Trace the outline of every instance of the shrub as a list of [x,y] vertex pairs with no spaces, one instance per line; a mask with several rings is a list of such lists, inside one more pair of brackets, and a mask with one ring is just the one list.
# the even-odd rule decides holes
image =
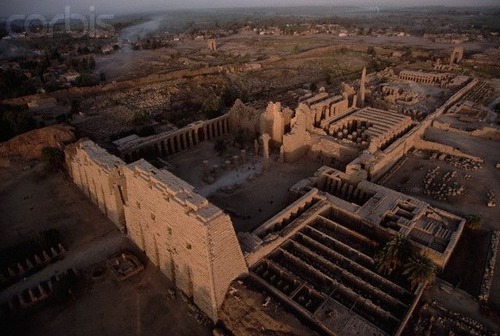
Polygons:
[[50,168],[56,169],[61,168],[63,167],[64,161],[64,153],[59,148],[51,147],[46,147],[42,149],[41,156],[41,160]]
[[465,217],[466,221],[466,225],[469,229],[476,230],[480,228],[482,224],[482,218],[479,216],[474,214],[470,214],[466,216]]

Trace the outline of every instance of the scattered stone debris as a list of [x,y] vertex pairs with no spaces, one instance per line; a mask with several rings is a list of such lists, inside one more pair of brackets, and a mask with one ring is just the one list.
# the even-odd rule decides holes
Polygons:
[[141,272],[144,268],[143,264],[133,255],[128,253],[122,253],[120,256],[114,257],[107,261],[107,265],[113,275],[118,281],[122,281],[135,275]]
[[189,311],[188,309],[188,314],[189,316],[194,318],[199,325],[208,326],[212,324],[211,320],[205,315],[192,303],[188,303]]
[[38,285],[24,290],[9,301],[9,307],[11,311],[17,311],[29,309],[51,297],[57,290],[63,294],[73,295],[71,289],[76,281],[78,273],[75,269],[68,269],[68,270],[52,277],[49,280],[40,282]]
[[416,335],[433,335],[437,334],[450,335],[485,335],[492,336],[497,334],[491,331],[483,324],[473,319],[456,312],[447,309],[436,301],[433,301],[428,304],[424,304],[420,312],[420,315],[418,320],[414,327],[413,332]]
[[482,164],[480,162],[470,159],[471,158],[460,157],[443,153],[434,152],[429,159],[434,160],[444,161],[455,167],[461,169],[468,171],[474,171],[482,168]]
[[170,300],[174,300],[176,297],[176,291],[172,289],[168,289],[166,297],[166,299],[170,301]]
[[436,167],[428,171],[423,180],[423,191],[425,195],[429,195],[436,199],[441,200],[447,200],[453,197],[463,194],[465,190],[464,186],[455,181],[457,175],[457,171],[452,171],[444,173],[439,182],[440,172],[441,167],[437,166]]
[[487,303],[489,298],[491,286],[493,280],[493,276],[496,262],[497,251],[498,245],[500,238],[500,231],[493,231],[492,235],[488,254],[488,258],[486,264],[481,286],[479,298],[483,303]]
[[487,206],[490,208],[496,207],[496,196],[495,192],[490,190],[487,194],[488,201],[487,202]]

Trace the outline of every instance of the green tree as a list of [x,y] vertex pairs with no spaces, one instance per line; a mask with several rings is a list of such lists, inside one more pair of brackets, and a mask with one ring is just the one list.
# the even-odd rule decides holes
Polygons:
[[238,98],[242,99],[241,98],[241,94],[239,90],[235,87],[231,86],[226,88],[222,94],[222,101],[225,107],[231,107]]
[[219,154],[217,155],[222,156],[226,150],[227,149],[226,144],[223,139],[217,139],[214,144],[214,150]]
[[376,254],[375,259],[377,266],[378,271],[386,274],[390,274],[401,265],[405,263],[410,255],[411,251],[409,241],[405,238],[401,234],[396,235]]
[[217,97],[214,95],[212,95],[203,100],[201,108],[202,112],[209,118],[212,119],[222,115],[221,106],[221,100]]
[[426,255],[421,254],[417,254],[412,256],[404,266],[403,274],[406,275],[411,284],[412,288],[415,288],[417,285],[422,284],[424,285],[432,283],[436,277],[436,268],[434,264],[430,258]]
[[24,110],[20,107],[0,104],[0,141],[4,141],[22,133],[26,132],[35,128],[35,122],[28,111]]
[[41,155],[41,159],[49,168],[56,169],[62,168],[64,164],[64,154],[59,148],[51,147],[44,147],[42,150]]
[[474,214],[470,214],[466,216],[465,215],[466,222],[466,226],[471,229],[474,230],[476,230],[480,228],[482,224],[482,218],[479,216]]
[[142,111],[135,111],[134,113],[133,120],[134,124],[138,126],[142,126],[147,123],[148,123],[150,119],[148,114],[146,112]]
[[248,139],[248,138],[244,130],[240,128],[234,137],[234,142],[239,145],[242,146],[243,146]]

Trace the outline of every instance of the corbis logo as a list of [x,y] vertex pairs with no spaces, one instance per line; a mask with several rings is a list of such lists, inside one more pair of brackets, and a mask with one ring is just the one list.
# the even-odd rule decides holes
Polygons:
[[114,20],[114,15],[104,14],[97,15],[94,6],[89,6],[89,15],[84,15],[80,13],[72,13],[70,6],[65,6],[64,14],[57,14],[51,19],[39,14],[32,14],[28,16],[24,14],[18,14],[10,16],[6,22],[6,30],[10,36],[18,36],[21,26],[27,36],[45,36],[52,37],[55,30],[59,31],[63,31],[77,37],[81,37],[95,33],[98,30],[104,30],[113,33],[114,27],[105,21]]

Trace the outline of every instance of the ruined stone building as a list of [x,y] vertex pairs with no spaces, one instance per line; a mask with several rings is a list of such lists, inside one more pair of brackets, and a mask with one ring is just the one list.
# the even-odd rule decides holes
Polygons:
[[428,254],[440,269],[444,267],[457,243],[464,226],[464,219],[441,210],[433,208],[426,203],[364,180],[358,181],[349,175],[328,167],[323,167],[311,178],[299,182],[290,190],[297,200],[251,233],[240,233],[240,240],[250,271],[251,278],[276,296],[314,326],[315,330],[327,335],[400,335],[424,288],[412,289],[390,277],[379,274],[375,268],[374,256],[377,250],[395,234],[400,234],[408,238],[415,250]]
[[464,49],[461,47],[455,47],[452,52],[450,58],[450,65],[457,64],[462,60],[464,52]]
[[[183,292],[213,321],[217,321],[229,289],[242,274],[251,279],[250,288],[271,294],[315,330],[327,335],[400,335],[424,288],[412,288],[402,280],[377,273],[374,257],[379,248],[395,235],[407,237],[414,251],[427,254],[439,269],[444,268],[463,230],[464,219],[431,206],[427,203],[381,186],[374,182],[391,169],[412,148],[433,149],[438,145],[421,139],[423,134],[439,115],[458,102],[478,81],[467,81],[441,106],[420,121],[399,112],[369,107],[369,86],[363,91],[344,83],[340,94],[330,94],[323,89],[315,94],[310,92],[302,96],[293,110],[273,101],[260,110],[237,101],[228,113],[215,119],[200,121],[181,128],[143,138],[133,137],[116,143],[121,158],[115,157],[88,139],[66,148],[66,161],[73,181],[148,257]],[[143,159],[164,157],[193,148],[201,142],[242,131],[255,140],[255,153],[263,156],[263,171],[272,169],[273,152],[279,153],[279,162],[293,162],[306,156],[325,165],[313,176],[298,182],[290,190],[290,204],[252,232],[236,234],[230,217],[198,193],[192,186],[165,170],[158,169]],[[402,72],[403,79],[421,81],[431,85],[454,79],[445,74],[428,77],[423,73]],[[363,89],[369,78],[363,70],[361,85]],[[456,153],[455,149],[441,145],[438,149]],[[394,94],[394,87],[387,85],[387,93]]]
[[129,237],[168,278],[181,290],[206,314],[215,321],[231,281],[248,271],[230,218],[221,210],[196,193],[190,185],[166,171],[159,170],[143,160],[126,165],[123,161],[105,151],[89,140],[79,142],[66,150],[66,159],[72,179],[87,196],[123,231],[127,233]]
[[217,49],[217,43],[215,38],[211,38],[207,40],[208,49],[211,51],[216,51]]
[[399,80],[406,80],[429,85],[434,85],[443,87],[446,86],[447,82],[450,78],[450,74],[444,73],[415,71],[409,70],[404,70],[399,73]]

